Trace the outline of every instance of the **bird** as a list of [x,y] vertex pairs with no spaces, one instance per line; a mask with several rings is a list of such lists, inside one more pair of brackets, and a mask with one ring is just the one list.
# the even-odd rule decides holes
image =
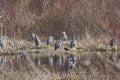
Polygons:
[[11,40],[10,39],[9,44],[10,48],[13,49],[14,47],[14,42]]
[[67,36],[66,32],[62,32],[63,34],[63,40],[66,41],[67,40]]
[[34,41],[35,47],[39,47],[40,45],[40,39],[37,34],[33,33],[31,33],[31,36],[33,43]]
[[62,44],[60,40],[58,40],[57,42],[56,40],[55,46],[55,50],[56,50],[61,47]]
[[35,47],[39,47],[40,45],[40,39],[36,33],[35,38],[35,42],[34,40],[35,44]]
[[35,39],[35,33],[31,33],[31,37],[34,42]]
[[6,44],[6,40],[2,37],[0,37],[0,48],[3,49],[4,48]]
[[110,41],[110,46],[112,50],[115,50],[115,47],[114,47],[116,44],[116,42],[114,38],[113,37]]
[[47,40],[47,45],[51,45],[53,42],[53,36],[49,36]]
[[64,46],[64,50],[67,51],[70,49],[66,47],[65,48]]
[[110,41],[110,45],[111,47],[114,46],[115,42],[115,39],[113,37]]
[[76,37],[73,37],[70,44],[70,48],[72,48],[76,46],[77,42],[78,41],[74,38]]
[[115,39],[113,37],[110,41],[110,46],[113,46],[115,43]]
[[31,38],[33,42],[33,46],[34,45],[35,39],[35,33],[31,33]]

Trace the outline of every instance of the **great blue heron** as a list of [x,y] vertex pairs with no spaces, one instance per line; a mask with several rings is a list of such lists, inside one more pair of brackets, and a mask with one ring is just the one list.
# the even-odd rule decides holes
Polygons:
[[10,48],[13,49],[14,47],[14,42],[11,40],[10,39],[9,44]]
[[31,37],[34,42],[35,40],[35,33],[31,33]]
[[66,41],[67,40],[67,36],[66,32],[63,32],[63,40]]
[[116,43],[114,38],[113,37],[110,41],[110,45],[113,50],[113,47],[115,44]]
[[6,44],[6,40],[2,37],[0,37],[0,48],[3,49],[4,48]]
[[74,36],[73,39],[71,41],[70,48],[72,48],[76,46],[77,42],[77,41]]
[[47,45],[51,45],[53,42],[53,36],[49,36],[47,40]]
[[36,33],[35,38],[35,46],[38,47],[40,46],[40,39]]
[[56,40],[55,46],[55,50],[56,50],[61,47],[62,44],[60,40],[58,40],[57,42]]
[[40,45],[40,39],[37,34],[33,33],[31,33],[31,37],[34,43],[35,43],[35,47],[39,47]]
[[41,57],[35,56],[35,64],[38,68],[40,66],[41,62],[40,58]]

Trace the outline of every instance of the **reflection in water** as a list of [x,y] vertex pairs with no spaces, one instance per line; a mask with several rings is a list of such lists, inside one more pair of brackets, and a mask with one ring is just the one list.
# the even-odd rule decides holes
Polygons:
[[[107,59],[113,62],[113,64],[118,65],[118,62],[120,65],[120,55],[115,53],[113,50],[112,52],[108,52],[97,54],[99,52],[92,52],[76,53],[73,52],[69,53],[62,53],[62,52],[55,54],[50,53],[46,54],[38,54],[40,53],[34,54],[24,53],[20,54],[4,56],[0,56],[0,71],[7,70],[7,71],[14,70],[21,70],[23,69],[31,71],[33,70],[33,71],[37,72],[37,70],[43,68],[42,66],[44,66],[44,69],[45,68],[49,68],[52,72],[55,68],[55,71],[67,71],[73,69],[80,68],[84,68],[92,65],[92,64],[96,65],[97,60],[100,61],[99,59],[101,58],[102,60],[101,56],[102,56]],[[43,65],[47,65],[45,66]]]
[[0,56],[0,71],[4,70],[3,69],[4,64],[3,57]]
[[115,51],[111,51],[111,55],[110,53],[109,59],[114,62],[117,62],[117,54],[116,56]]
[[51,69],[53,68],[53,56],[48,56],[48,64]]
[[41,62],[40,57],[36,55],[35,56],[35,64],[38,68],[40,66]]

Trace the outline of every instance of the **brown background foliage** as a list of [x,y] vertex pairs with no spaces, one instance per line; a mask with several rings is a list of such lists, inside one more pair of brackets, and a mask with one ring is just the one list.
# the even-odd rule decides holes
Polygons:
[[90,36],[92,38],[97,38],[104,35],[105,36],[110,37],[114,35],[117,39],[118,41],[120,37],[119,35],[120,33],[120,4],[119,6],[120,0],[0,0],[0,16],[1,14],[0,24],[3,24],[3,34],[5,34],[5,28],[6,30],[6,35],[12,38],[15,36],[17,38],[30,39],[30,32],[32,32],[37,33],[39,36],[44,37],[48,37],[49,35],[53,35],[57,40],[61,36],[61,32],[65,31],[68,35],[70,39],[73,36],[77,36],[78,39],[82,39],[88,37],[86,36]]

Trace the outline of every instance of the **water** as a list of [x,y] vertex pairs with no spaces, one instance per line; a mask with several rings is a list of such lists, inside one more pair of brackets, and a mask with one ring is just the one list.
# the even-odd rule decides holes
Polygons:
[[[109,59],[113,62],[117,62],[118,61],[120,57],[119,52],[80,52],[82,53],[76,52],[71,52],[55,51],[47,51],[41,50],[43,51],[40,51],[36,53],[31,53],[26,51],[24,52],[23,50],[20,54],[8,55],[4,55],[0,56],[0,67],[2,67],[6,65],[9,65],[5,67],[9,67],[9,69],[19,70],[20,69],[24,67],[28,67],[33,65],[39,68],[43,66],[41,65],[46,65],[48,68],[50,64],[54,66],[52,67],[59,67],[59,66],[63,68],[65,67],[66,62],[70,56],[72,54],[76,55],[77,60],[76,61],[76,65],[83,64],[88,65],[92,62],[90,61],[96,57],[93,56],[104,56],[104,58]],[[53,58],[53,62],[50,62],[50,58],[49,60],[50,55],[52,60]],[[39,61],[36,61],[35,60],[35,56],[37,57]],[[34,65],[37,63],[36,62],[39,62],[39,66],[38,66]],[[33,62],[33,64],[30,63]]]
[[[116,74],[120,73],[120,52],[113,52],[115,51],[108,52],[110,51],[102,52],[98,52],[94,51],[90,52],[73,52],[57,51],[53,51],[47,50],[49,51],[42,50],[40,51],[39,49],[39,51],[35,53],[36,52],[24,51],[19,52],[21,53],[15,54],[8,54],[10,55],[5,54],[1,55],[0,58],[0,71],[3,73],[11,72],[13,73],[17,71],[25,71],[25,72],[38,74],[42,71],[45,72],[49,72],[57,74],[63,78],[63,77],[66,78],[66,77],[75,78],[71,76],[71,71],[75,74],[73,74],[72,75],[75,75],[77,78],[77,75],[79,75],[78,78],[82,77],[84,77],[80,75],[86,74],[83,76],[85,76],[90,78],[91,76],[96,78],[100,77],[101,79],[103,76],[104,75],[109,77],[112,74]],[[71,68],[67,62],[68,60],[71,56],[71,54],[74,54],[76,56],[76,60],[75,67]],[[105,80],[107,78],[106,76]]]

